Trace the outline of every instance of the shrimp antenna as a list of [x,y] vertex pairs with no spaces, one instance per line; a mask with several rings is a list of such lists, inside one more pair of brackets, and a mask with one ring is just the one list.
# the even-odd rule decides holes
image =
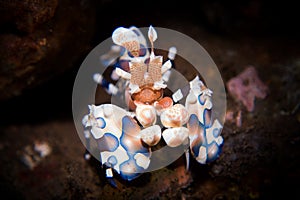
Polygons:
[[151,44],[151,55],[153,51],[154,53],[153,49],[154,51],[154,44],[152,44],[156,41],[157,37],[157,33],[155,29],[154,29],[152,25],[150,25],[148,32],[148,37]]

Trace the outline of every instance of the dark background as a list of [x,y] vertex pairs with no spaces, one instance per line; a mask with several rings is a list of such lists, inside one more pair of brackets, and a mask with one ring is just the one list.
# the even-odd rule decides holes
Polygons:
[[[1,157],[0,176],[1,194],[13,198],[24,199],[100,199],[109,197],[130,199],[144,197],[148,199],[161,197],[167,199],[171,198],[202,199],[271,199],[278,197],[297,196],[297,182],[300,176],[299,167],[300,116],[299,109],[300,92],[299,87],[300,75],[299,38],[297,6],[288,2],[246,1],[240,2],[224,1],[115,1],[111,0],[95,1],[80,0],[59,2],[55,0],[45,1],[19,1],[0,1],[0,112],[0,153]],[[192,161],[191,174],[192,180],[182,184],[173,183],[161,191],[153,185],[165,185],[159,177],[172,179],[178,165],[183,165],[180,161],[164,171],[154,173],[134,183],[119,183],[123,186],[117,191],[106,183],[98,163],[83,160],[84,148],[77,135],[72,118],[72,88],[78,70],[82,62],[89,52],[101,42],[111,36],[112,31],[119,26],[128,27],[132,25],[143,27],[154,26],[174,29],[188,35],[200,43],[208,52],[218,67],[225,83],[249,65],[255,66],[261,79],[269,86],[270,93],[265,100],[256,100],[256,107],[254,113],[249,113],[228,94],[228,109],[235,112],[243,110],[243,126],[238,128],[234,123],[226,123],[222,133],[225,140],[223,152],[217,161],[207,166],[200,166]],[[28,170],[21,160],[25,145],[32,145],[35,140],[46,140],[53,149],[53,153],[34,170]]]

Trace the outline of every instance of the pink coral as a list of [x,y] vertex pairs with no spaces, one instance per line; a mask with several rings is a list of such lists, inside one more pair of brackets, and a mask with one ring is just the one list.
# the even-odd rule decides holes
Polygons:
[[265,98],[268,92],[268,88],[259,78],[256,70],[253,66],[249,66],[241,73],[237,76],[231,79],[227,82],[227,88],[229,92],[237,101],[241,101],[246,108],[250,112],[254,111],[254,107],[255,97],[263,99]]

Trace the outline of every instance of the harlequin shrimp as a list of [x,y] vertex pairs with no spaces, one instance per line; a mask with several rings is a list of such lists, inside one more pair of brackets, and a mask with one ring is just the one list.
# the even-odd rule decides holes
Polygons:
[[[106,177],[114,185],[113,176],[115,172],[122,178],[131,181],[147,170],[151,162],[152,149],[163,140],[168,147],[177,147],[184,144],[190,144],[186,152],[187,168],[189,164],[189,154],[197,161],[202,164],[208,163],[218,158],[223,142],[221,134],[222,126],[217,119],[213,120],[211,115],[212,111],[212,91],[205,86],[197,75],[189,83],[187,93],[179,89],[168,97],[165,93],[172,68],[174,68],[174,61],[176,53],[175,46],[169,49],[167,62],[163,62],[163,56],[155,54],[154,43],[158,37],[156,31],[151,25],[148,30],[148,38],[152,48],[147,48],[147,43],[145,38],[138,28],[134,27],[127,28],[121,27],[114,30],[112,37],[114,44],[109,52],[100,58],[106,66],[115,66],[111,76],[113,80],[123,80],[121,88],[107,81],[99,74],[95,74],[93,79],[105,89],[110,94],[115,95],[119,93],[123,93],[126,109],[113,104],[89,105],[89,113],[85,115],[82,121],[85,131],[85,137],[88,143],[91,134],[96,141],[100,154],[100,161],[106,169]],[[185,105],[178,103],[186,95]]]

